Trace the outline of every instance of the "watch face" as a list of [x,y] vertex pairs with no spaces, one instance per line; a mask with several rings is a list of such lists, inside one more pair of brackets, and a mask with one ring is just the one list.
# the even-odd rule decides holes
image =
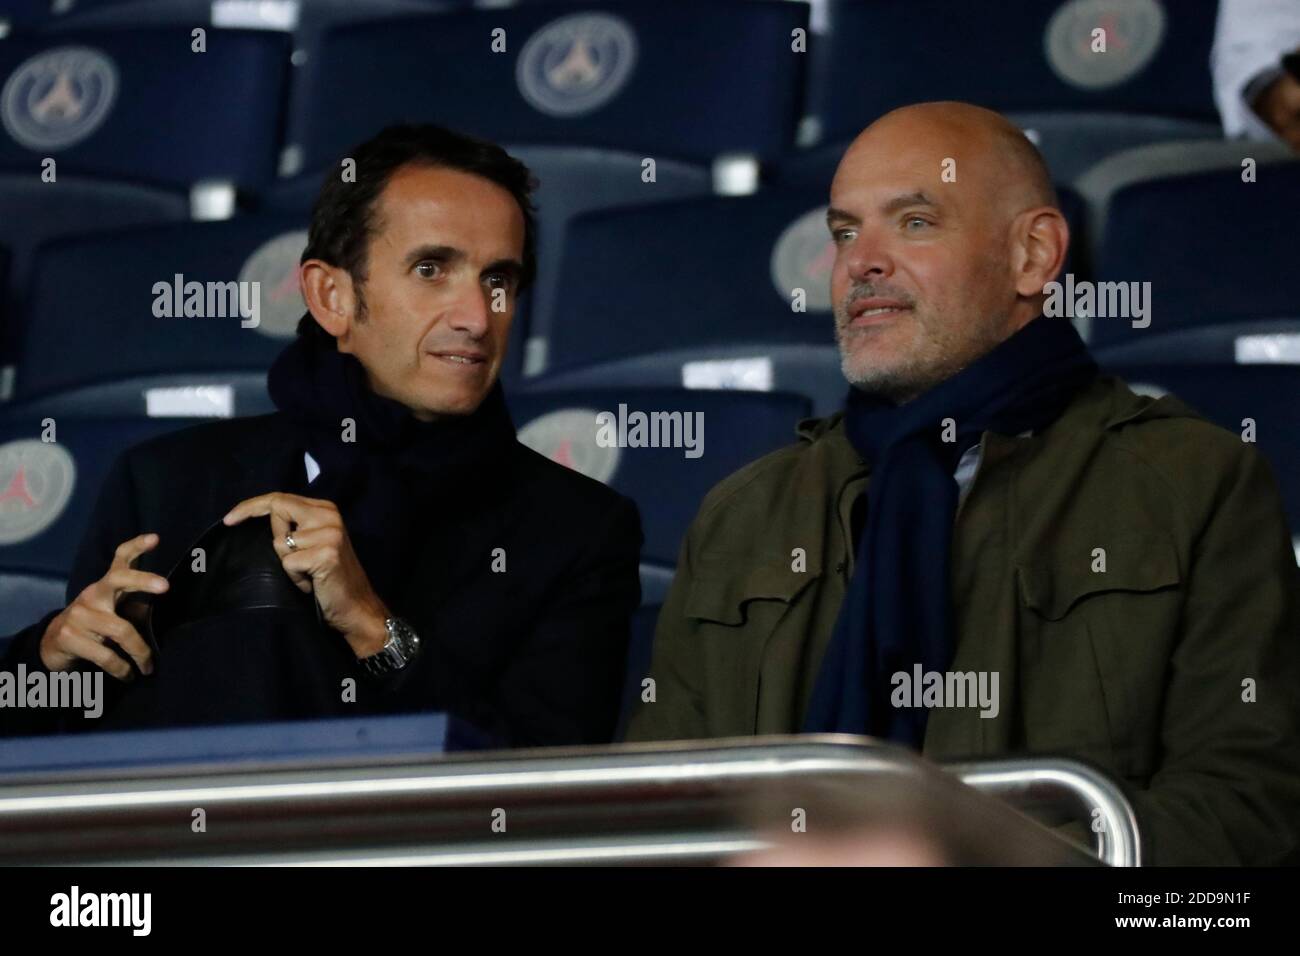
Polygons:
[[418,647],[419,640],[414,631],[403,620],[393,618],[390,631],[394,638],[394,645],[387,656],[391,659],[397,659],[394,663],[404,664],[411,659]]

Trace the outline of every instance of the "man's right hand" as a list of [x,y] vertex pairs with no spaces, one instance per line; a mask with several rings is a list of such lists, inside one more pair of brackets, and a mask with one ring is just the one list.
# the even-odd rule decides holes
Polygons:
[[124,542],[116,548],[112,564],[104,577],[87,586],[47,627],[40,644],[40,661],[51,671],[68,670],[76,660],[88,660],[120,680],[133,680],[134,672],[129,663],[104,642],[109,638],[134,660],[143,674],[153,672],[152,651],[131,623],[116,614],[116,604],[122,593],[136,591],[165,592],[169,585],[166,577],[134,569],[132,564],[140,555],[156,546],[159,540],[156,534],[146,533]]

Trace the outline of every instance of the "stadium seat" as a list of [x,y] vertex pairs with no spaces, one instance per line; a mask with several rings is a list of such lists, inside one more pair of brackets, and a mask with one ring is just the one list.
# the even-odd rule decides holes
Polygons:
[[1149,144],[1117,153],[1096,164],[1076,180],[1074,185],[1085,205],[1086,230],[1091,262],[1100,260],[1101,240],[1105,234],[1110,204],[1114,196],[1129,186],[1156,180],[1218,170],[1240,173],[1245,159],[1254,159],[1258,167],[1295,162],[1295,154],[1282,142],[1261,142],[1217,138],[1208,140],[1175,141]]
[[14,36],[0,44],[0,82],[6,92],[1,108],[0,168],[39,175],[45,157],[56,159],[58,175],[81,174],[184,187],[202,180],[218,180],[251,187],[274,176],[291,46],[288,37],[268,31],[206,30],[206,52],[194,52],[190,27],[66,30]]
[[[44,442],[50,417],[39,402],[6,408],[0,416],[0,577],[16,587],[18,575],[39,579],[26,599],[30,609],[53,595],[54,579],[66,579],[106,475],[116,456],[126,448],[165,432],[194,423],[189,419],[87,419],[61,415],[53,419],[54,441]],[[6,620],[10,620],[8,601],[2,601]],[[17,627],[8,630],[0,623],[0,633],[11,634]],[[63,604],[61,593],[53,607]]]
[[[1097,279],[1114,282],[1150,281],[1152,303],[1149,328],[1135,328],[1127,319],[1095,318],[1090,343],[1114,360],[1150,362],[1189,361],[1203,362],[1268,361],[1267,349],[1253,351],[1259,335],[1300,333],[1300,287],[1296,283],[1296,210],[1300,208],[1300,162],[1259,166],[1256,182],[1244,182],[1238,167],[1135,183],[1115,193],[1110,202]],[[1292,343],[1289,361],[1300,361],[1300,346]]]
[[1273,474],[1281,489],[1288,523],[1300,557],[1300,405],[1295,398],[1300,392],[1300,365],[1252,366],[1216,365],[1136,364],[1113,362],[1102,365],[1106,371],[1119,375],[1136,391],[1146,394],[1172,393],[1213,422],[1237,435],[1243,435],[1243,419],[1254,420],[1257,447],[1271,465]]
[[643,158],[635,154],[577,147],[521,146],[510,150],[538,176],[539,187],[535,196],[538,218],[538,279],[533,293],[523,374],[532,376],[544,372],[548,364],[548,348],[568,223],[577,216],[591,211],[653,203],[710,194],[711,182],[707,167],[661,158],[656,161],[655,182],[647,183],[642,180]]
[[[1057,180],[1067,182],[1109,153],[1144,142],[1219,134],[1208,66],[1218,0],[1180,0],[1176,5],[1152,0],[1128,4],[1010,0],[991,6],[942,0],[826,0],[827,33],[813,45],[808,111],[812,130],[804,145],[847,142],[878,116],[905,104],[934,100],[966,100],[1001,111],[1033,133]],[[1093,29],[1106,30],[1106,52],[1092,52]]]
[[747,197],[710,197],[579,216],[569,227],[549,340],[548,374],[530,382],[530,389],[584,387],[618,384],[789,391],[810,396],[819,414],[839,406],[847,387],[841,374],[830,309],[830,271],[834,254],[825,222],[825,192],[768,190]]
[[653,653],[653,639],[661,604],[644,604],[634,613],[631,625],[621,710],[614,737],[614,741],[622,741],[625,736],[628,722],[639,702],[642,691],[642,681],[649,676]]
[[[529,393],[507,398],[521,442],[542,454],[606,484],[638,503],[646,542],[642,549],[644,604],[661,601],[671,574],[659,575],[654,569],[673,569],[682,538],[706,493],[720,480],[766,453],[795,441],[795,425],[810,412],[808,401],[796,395],[672,389],[610,388],[586,391]],[[604,447],[599,443],[602,421],[628,422],[627,436],[634,436],[633,412],[681,413],[679,437],[692,439],[703,453],[691,458],[687,447],[625,447]],[[686,432],[686,422],[704,424],[701,431]],[[601,412],[610,412],[614,419],[597,419]]]
[[298,80],[311,86],[296,98],[288,139],[301,156],[303,170],[333,165],[346,150],[392,121],[430,121],[501,142],[547,145],[580,145],[635,152],[647,157],[706,162],[723,153],[776,154],[792,144],[798,117],[804,55],[791,51],[791,31],[808,25],[805,5],[761,0],[709,0],[683,5],[630,0],[602,5],[555,3],[389,19],[328,29],[307,57],[331,66]]
[[[0,316],[20,316],[25,308],[24,295],[36,247],[53,239],[133,226],[187,220],[189,213],[188,199],[181,193],[117,181],[61,175],[56,183],[43,183],[36,174],[0,174],[0,241],[12,250],[11,278],[8,298],[0,300]],[[17,345],[11,337],[17,323],[7,321],[0,330],[0,354],[11,358]]]
[[[265,392],[265,371],[293,334],[304,309],[295,271],[305,240],[305,222],[296,218],[245,217],[222,222],[147,227],[52,243],[41,250],[35,266],[27,319],[19,335],[14,394],[19,401],[39,395],[48,410],[95,416],[198,415],[246,415],[271,410]],[[200,291],[204,317],[184,314],[187,304],[198,306]],[[251,315],[254,302],[258,305],[255,327]]]
[[[65,606],[66,581],[59,576],[37,575],[11,571],[0,565],[0,657],[4,654],[9,639],[16,633],[39,620],[48,612]],[[0,545],[0,556],[7,549]]]

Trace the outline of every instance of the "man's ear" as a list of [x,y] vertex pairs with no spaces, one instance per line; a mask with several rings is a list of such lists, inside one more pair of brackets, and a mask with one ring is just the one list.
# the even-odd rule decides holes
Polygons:
[[1013,237],[1014,243],[1012,261],[1016,292],[1024,298],[1039,295],[1047,283],[1056,279],[1064,264],[1070,240],[1069,228],[1063,215],[1056,208],[1044,206],[1026,211],[1018,217]]
[[350,329],[355,307],[355,297],[351,276],[346,269],[333,266],[319,259],[310,259],[300,264],[299,271],[301,289],[308,309],[324,330],[337,339],[345,338]]

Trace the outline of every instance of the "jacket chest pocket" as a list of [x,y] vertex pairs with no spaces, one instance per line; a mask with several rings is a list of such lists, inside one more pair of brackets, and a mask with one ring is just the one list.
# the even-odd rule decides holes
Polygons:
[[804,591],[823,576],[820,567],[810,563],[805,570],[794,570],[791,561],[769,560],[756,564],[753,555],[709,555],[705,561],[696,561],[683,613],[697,622],[708,686],[719,689],[711,698],[711,724],[729,734],[757,733],[761,673],[770,653],[775,670],[782,671],[782,679],[762,687],[765,714],[794,712],[798,687],[798,664],[808,629],[799,620],[782,627],[782,623]]
[[781,564],[770,562],[754,564],[753,555],[735,554],[707,555],[696,563],[685,607],[685,614],[689,617],[729,626],[736,626],[749,623],[755,612],[762,613],[764,603],[789,604],[812,582],[821,576],[821,568],[811,564],[802,570],[796,570],[794,560]]
[[1057,548],[1044,558],[1017,562],[1020,675],[1018,680],[1027,749],[1071,753],[1097,762],[1128,778],[1142,778],[1151,774],[1157,754],[1163,691],[1182,598],[1182,577],[1175,549],[1167,537],[1152,534],[1115,536],[1076,553]]

